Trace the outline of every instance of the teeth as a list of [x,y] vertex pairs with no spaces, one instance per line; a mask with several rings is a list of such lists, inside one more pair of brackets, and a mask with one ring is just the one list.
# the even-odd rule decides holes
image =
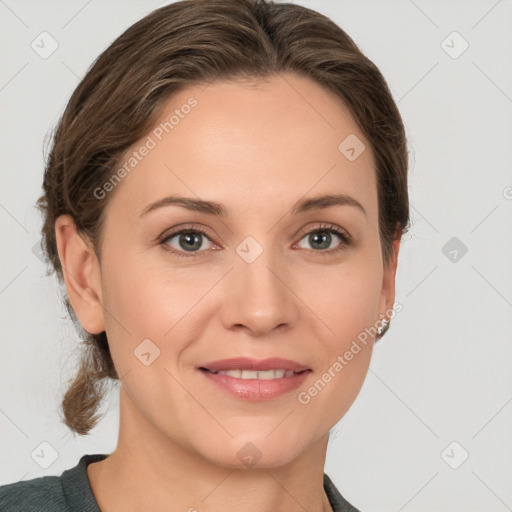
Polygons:
[[249,379],[270,380],[278,378],[288,377],[292,376],[294,372],[290,370],[278,369],[276,370],[259,371],[247,370],[220,370],[215,373],[241,379]]

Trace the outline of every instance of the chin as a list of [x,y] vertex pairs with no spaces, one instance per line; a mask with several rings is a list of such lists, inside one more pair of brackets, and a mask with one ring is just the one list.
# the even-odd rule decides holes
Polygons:
[[233,469],[267,469],[285,466],[300,456],[301,452],[307,448],[307,443],[303,434],[295,436],[285,431],[279,434],[273,433],[268,436],[260,430],[251,436],[246,433],[242,436],[226,439],[224,444],[210,437],[208,445],[202,445],[199,449],[202,456],[218,466]]

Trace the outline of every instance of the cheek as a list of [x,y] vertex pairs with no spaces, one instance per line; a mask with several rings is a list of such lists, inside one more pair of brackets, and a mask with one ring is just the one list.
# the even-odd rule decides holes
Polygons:
[[378,318],[379,288],[375,283],[377,276],[367,268],[365,272],[340,275],[330,280],[328,285],[321,290],[317,282],[310,290],[310,297],[316,299],[313,303],[315,313],[328,328],[322,328],[322,343],[319,347],[319,363],[315,377],[308,387],[301,389],[301,393],[297,398],[300,405],[308,413],[304,415],[304,428],[316,429],[318,418],[322,418],[321,428],[326,431],[336,424],[350,408],[362,388],[370,363],[373,347],[373,333],[371,329]]
[[[107,285],[105,301],[105,306],[132,334],[147,336],[151,334],[160,336],[172,326],[175,321],[176,311],[180,311],[188,295],[193,295],[193,277],[188,287],[183,286],[185,280],[175,273],[165,271],[164,267],[151,264],[152,258],[147,254],[130,254],[126,251],[112,251],[105,273]],[[154,252],[157,248],[153,248],[150,252]]]
[[105,272],[106,284],[104,296],[105,322],[114,363],[126,372],[134,363],[134,351],[146,339],[150,339],[162,353],[157,364],[170,363],[176,360],[189,342],[192,335],[198,333],[201,326],[200,315],[205,313],[203,303],[199,304],[202,298],[212,286],[211,271],[201,271],[199,267],[184,269],[167,269],[162,266],[148,265],[148,257],[127,256],[120,261],[118,257]]
[[306,298],[304,301],[325,327],[325,340],[332,349],[341,349],[362,331],[377,321],[380,298],[382,275],[378,261],[365,263],[340,265],[338,269],[326,273],[324,269],[317,275],[309,273],[308,278],[304,277],[299,295]]
[[324,417],[325,425],[329,427],[336,423],[347,411],[357,396],[362,386],[369,367],[373,347],[372,328],[378,319],[378,310],[380,295],[380,285],[382,277],[378,260],[339,268],[338,272],[330,274],[328,279],[308,279],[309,287],[303,289],[308,297],[307,303],[313,305],[312,309],[322,325],[322,341],[320,362],[315,381],[299,397],[299,403],[310,410],[313,417],[317,414]]
[[124,256],[120,258],[121,251],[116,251],[109,255],[105,250],[103,278],[103,303],[105,314],[105,326],[114,363],[120,376],[129,370],[141,366],[134,353],[139,345],[146,339],[151,340],[158,349],[153,349],[154,354],[162,350],[161,338],[163,333],[167,331],[172,325],[173,319],[169,312],[173,310],[173,305],[163,293],[165,286],[158,281],[158,273],[143,265],[140,260],[124,252]]

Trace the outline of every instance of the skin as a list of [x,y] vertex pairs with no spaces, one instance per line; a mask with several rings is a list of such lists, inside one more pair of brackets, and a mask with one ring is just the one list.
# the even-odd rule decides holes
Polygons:
[[[369,144],[341,100],[309,79],[289,73],[263,81],[224,81],[185,89],[166,103],[162,120],[193,96],[199,103],[111,192],[99,262],[89,241],[78,234],[70,216],[59,216],[55,226],[68,295],[84,329],[92,334],[106,331],[120,382],[120,428],[117,449],[104,461],[90,464],[87,473],[102,512],[146,510],[251,511],[312,511],[331,510],[323,488],[323,475],[329,430],[344,416],[362,387],[371,359],[374,338],[306,405],[299,403],[297,394],[307,389],[348,349],[359,333],[390,313],[395,299],[395,276],[400,239],[396,239],[388,266],[383,263],[378,228],[378,207],[374,158]],[[313,370],[300,388],[270,401],[249,401],[231,397],[212,384],[195,368],[202,363],[236,356],[288,358],[307,365]],[[182,229],[192,223],[207,231],[196,258],[182,258],[164,251],[157,238],[174,227]],[[220,202],[230,214],[222,218],[172,205],[139,216],[148,204],[171,194]],[[356,207],[345,205],[291,214],[292,207],[302,198],[334,193],[352,195],[365,209],[366,215]],[[342,241],[333,233],[326,250],[308,235],[324,223],[338,226],[352,236],[352,242],[335,253]],[[349,134],[355,134],[367,148],[351,162],[337,148]],[[135,348],[147,337],[160,349],[160,355],[147,367],[134,354]],[[250,235],[264,248],[261,256],[248,264],[235,250]],[[262,457],[250,469],[239,460],[236,453],[249,442],[256,446]],[[173,250],[189,255],[177,236],[164,242]],[[139,148],[145,137],[127,153]]]

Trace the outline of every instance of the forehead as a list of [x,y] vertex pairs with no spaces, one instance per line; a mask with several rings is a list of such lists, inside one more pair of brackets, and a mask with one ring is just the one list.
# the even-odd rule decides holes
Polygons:
[[[370,212],[376,205],[375,169],[372,151],[368,142],[347,108],[337,96],[308,79],[294,74],[284,74],[263,80],[222,81],[185,88],[168,100],[153,128],[126,153],[119,166],[129,170],[111,202],[142,211],[148,203],[166,195],[176,194],[229,204],[229,210],[246,212],[273,203],[293,205],[301,196],[331,193],[343,193],[355,196]],[[347,158],[354,154],[345,151],[355,146],[357,159]],[[126,198],[129,194],[131,201],[116,199],[116,195]],[[134,151],[139,155],[134,162]]]

